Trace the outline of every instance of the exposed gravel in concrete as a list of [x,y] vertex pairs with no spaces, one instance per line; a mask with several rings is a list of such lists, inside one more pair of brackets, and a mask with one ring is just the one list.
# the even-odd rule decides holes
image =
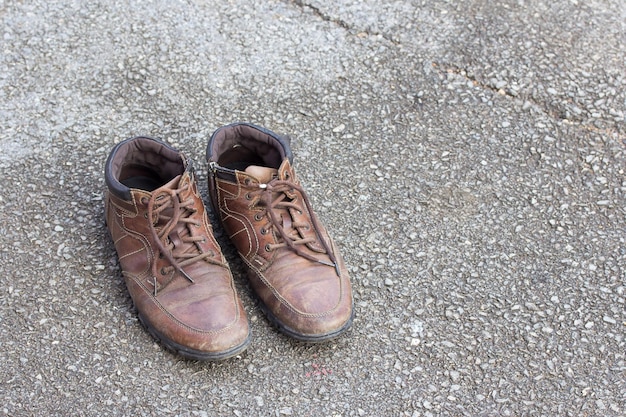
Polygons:
[[[626,411],[626,4],[622,1],[390,1],[221,1],[81,2],[0,0],[0,248],[0,412],[7,415],[164,416],[623,416]],[[140,326],[122,280],[116,255],[103,222],[103,164],[114,143],[141,133],[164,138],[193,157],[203,182],[206,177],[204,150],[209,136],[218,126],[235,121],[249,121],[292,136],[297,168],[318,211],[340,245],[353,277],[357,317],[349,334],[329,344],[310,346],[294,342],[274,331],[258,309],[233,250],[215,229],[231,262],[253,329],[253,344],[242,356],[219,364],[187,362],[167,352]]]

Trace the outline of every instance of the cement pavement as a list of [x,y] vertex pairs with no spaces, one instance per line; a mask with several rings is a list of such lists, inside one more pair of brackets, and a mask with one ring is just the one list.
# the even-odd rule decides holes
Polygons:
[[[620,0],[389,1],[249,1],[0,1],[0,178],[0,413],[12,416],[619,416],[626,414],[626,3]],[[311,346],[293,342],[273,329],[260,312],[234,252],[215,229],[233,269],[252,326],[253,342],[245,354],[222,363],[191,363],[167,352],[141,327],[124,286],[114,250],[103,221],[103,164],[113,144],[139,134],[161,137],[193,157],[205,190],[204,148],[213,130],[233,121],[249,121],[292,136],[297,169],[319,213],[341,247],[352,274],[357,315],[350,333],[328,344]]]

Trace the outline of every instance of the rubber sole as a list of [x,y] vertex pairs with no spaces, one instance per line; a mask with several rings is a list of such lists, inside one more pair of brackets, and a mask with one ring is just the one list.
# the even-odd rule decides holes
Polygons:
[[198,351],[176,343],[164,336],[144,319],[142,315],[138,313],[139,320],[147,331],[159,342],[170,351],[187,359],[203,361],[221,361],[235,356],[246,350],[250,343],[251,339],[251,335],[250,330],[247,337],[240,345],[224,351],[212,352]]

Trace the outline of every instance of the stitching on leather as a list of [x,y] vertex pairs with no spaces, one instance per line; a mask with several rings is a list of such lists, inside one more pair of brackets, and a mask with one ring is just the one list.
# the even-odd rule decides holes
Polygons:
[[[228,201],[236,201],[237,196],[230,197],[222,196],[220,192],[224,189],[218,184],[218,203],[220,206],[220,210],[224,215],[224,220],[231,218],[237,221],[241,224],[241,228],[235,233],[228,235],[231,239],[242,231],[245,231],[248,240],[249,252],[244,256],[250,256],[254,254],[253,247],[256,246],[258,251],[259,245],[259,241],[255,234],[251,233],[250,231],[253,227],[249,219],[242,214],[240,214],[230,209],[228,205]],[[241,188],[239,183],[238,185],[238,195],[241,195]],[[253,245],[252,237],[254,237],[254,242],[257,245]],[[223,203],[219,204],[221,200]],[[249,223],[249,226],[245,223]]]

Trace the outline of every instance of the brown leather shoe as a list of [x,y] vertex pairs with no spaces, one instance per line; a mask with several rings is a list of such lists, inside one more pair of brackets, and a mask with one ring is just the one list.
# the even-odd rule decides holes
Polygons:
[[115,245],[126,284],[138,312],[139,318],[149,331],[167,347],[185,357],[200,360],[221,360],[242,352],[249,343],[249,329],[246,316],[233,284],[231,272],[213,235],[197,186],[190,161],[170,146],[152,138],[138,137],[120,142],[112,151],[105,165],[105,177],[108,188],[105,201],[105,214],[107,225]]
[[207,159],[210,166],[209,191],[214,210],[218,213],[224,228],[247,266],[251,285],[261,301],[263,310],[281,331],[297,339],[309,342],[316,342],[334,338],[346,330],[352,322],[352,297],[349,276],[338,250],[315,214],[292,166],[292,155],[287,139],[258,126],[239,123],[220,128],[211,137],[207,150]]

